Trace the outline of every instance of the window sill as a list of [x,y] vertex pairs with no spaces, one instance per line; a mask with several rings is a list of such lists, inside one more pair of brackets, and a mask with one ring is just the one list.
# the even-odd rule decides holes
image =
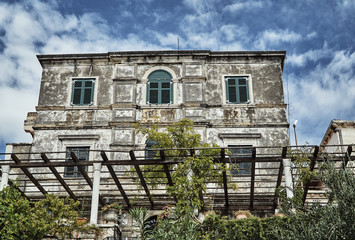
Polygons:
[[99,108],[95,105],[69,105],[71,106],[67,106],[66,105],[65,110],[71,110],[75,109],[76,111],[76,109],[85,110],[90,110],[97,109]]
[[223,106],[221,107],[238,107],[242,108],[243,106],[243,108],[248,107],[253,107],[257,106],[253,103],[225,103],[221,105]]
[[144,105],[141,105],[140,108],[143,109],[177,109],[181,108],[181,106],[177,104],[148,104]]

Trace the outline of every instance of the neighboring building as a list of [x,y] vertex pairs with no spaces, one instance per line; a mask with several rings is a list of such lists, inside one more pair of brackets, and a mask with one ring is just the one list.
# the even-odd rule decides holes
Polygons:
[[[282,75],[286,51],[255,51],[233,52],[201,51],[144,51],[140,52],[115,52],[91,54],[38,55],[38,59],[43,69],[39,99],[35,112],[28,113],[24,130],[33,136],[33,142],[29,144],[7,144],[7,153],[29,153],[20,155],[20,159],[29,159],[34,161],[40,159],[38,153],[47,152],[53,158],[70,159],[70,151],[74,152],[78,159],[82,161],[100,158],[100,150],[106,150],[110,160],[129,159],[128,150],[149,148],[151,144],[145,136],[136,132],[133,124],[138,123],[147,126],[157,123],[167,126],[184,118],[190,119],[194,121],[196,131],[201,135],[203,141],[209,143],[216,142],[219,146],[231,149],[232,155],[251,157],[251,147],[266,146],[266,147],[285,146],[289,144],[288,124],[284,99]],[[63,165],[58,171],[62,178],[68,182],[78,181],[83,177],[76,166]],[[232,172],[233,176],[251,174],[251,163],[240,163],[240,172]],[[46,179],[50,173],[47,167],[32,170],[38,179]],[[38,196],[38,190],[33,186],[22,185],[21,189],[29,196]],[[278,164],[269,162],[259,162],[256,167],[273,168],[277,177]],[[60,186],[43,183],[49,193],[59,191]],[[260,148],[258,154],[272,154],[271,148]],[[91,166],[85,166],[85,171],[91,174],[95,169]],[[115,170],[123,172],[128,169],[115,165]],[[17,168],[19,179],[25,181],[25,176],[20,174],[21,170]],[[79,197],[86,197],[85,193],[84,188]],[[274,195],[275,188],[274,183],[270,191]],[[144,150],[137,156],[144,157]],[[262,173],[258,179],[263,182]],[[72,186],[76,190],[81,187]]]
[[[339,168],[346,167],[350,169],[355,170],[355,166],[353,162],[354,161],[350,161],[353,150],[354,152],[355,142],[355,120],[341,120],[334,119],[330,123],[320,144],[320,150],[321,156],[330,160],[337,160],[339,161],[334,161],[335,167]],[[314,179],[309,183],[309,189],[307,192],[307,199],[304,200],[309,203],[316,202],[323,204],[325,204],[329,201],[325,194],[327,190],[320,180]]]
[[333,153],[345,153],[347,149],[339,145],[355,145],[355,120],[339,120],[335,119],[330,122],[330,123],[328,128],[322,140],[320,145],[323,146],[323,150],[324,152]]

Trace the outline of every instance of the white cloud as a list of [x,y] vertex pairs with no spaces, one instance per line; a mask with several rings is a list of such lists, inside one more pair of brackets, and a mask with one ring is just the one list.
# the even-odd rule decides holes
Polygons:
[[326,43],[325,43],[323,48],[321,49],[313,50],[313,49],[301,54],[294,53],[288,57],[288,63],[294,66],[300,67],[304,67],[307,63],[308,61],[312,61],[315,62],[323,58],[329,58],[331,57],[333,53],[332,50],[329,49]]
[[311,39],[317,36],[317,33],[313,31],[313,32],[310,33],[306,35],[306,39],[309,40],[307,39]]
[[26,118],[27,112],[34,111],[34,105],[35,107],[37,102],[38,96],[38,91],[31,89],[18,89],[10,87],[5,86],[1,86],[0,91],[0,95],[3,102],[0,106],[0,110],[2,114],[0,121],[0,136],[12,141],[17,142],[31,142],[31,138],[30,134],[24,132],[23,128],[24,121]]
[[250,9],[261,8],[265,7],[270,4],[269,3],[268,1],[252,1],[248,0],[250,1],[240,2],[239,2],[225,6],[223,9],[223,11],[237,12],[238,11]]
[[[236,16],[235,12],[245,10],[259,10],[271,6],[272,1],[240,1],[223,7],[219,0],[183,0],[183,6],[179,6],[176,14],[172,17],[180,27],[176,29],[169,28],[149,30],[148,26],[155,25],[142,22],[132,10],[132,2],[128,0],[117,10],[121,12],[114,21],[105,20],[105,13],[64,14],[58,11],[59,1],[24,0],[9,4],[0,2],[0,73],[0,89],[1,99],[0,110],[5,117],[0,118],[0,136],[8,142],[27,139],[29,135],[23,132],[23,122],[27,112],[32,111],[37,101],[41,75],[41,67],[34,55],[39,54],[72,53],[140,50],[151,50],[165,48],[176,48],[177,39],[179,35],[181,49],[242,50],[284,50],[292,53],[288,58],[291,67],[302,67],[302,73],[289,75],[290,85],[292,117],[300,119],[302,134],[309,140],[315,139],[313,129],[308,129],[307,125],[320,127],[317,134],[323,134],[331,118],[355,118],[353,103],[354,101],[354,53],[333,50],[332,39],[327,40],[331,46],[326,45],[319,49],[310,49],[306,43],[312,43],[324,34],[324,29],[309,30],[304,34],[290,21],[287,29],[281,29],[283,24],[276,24],[274,29],[263,29],[261,25],[257,27],[247,21],[236,24],[235,18],[225,19],[225,15]],[[355,2],[351,0],[342,0],[333,4],[337,17],[352,20],[355,9]],[[163,22],[164,14],[159,17],[159,11],[150,11],[141,1],[143,15],[151,13],[153,22]],[[307,63],[316,63],[320,60],[323,64],[314,69],[309,69]],[[139,30],[133,35],[121,30],[129,27]],[[332,34],[327,32],[328,36],[340,36],[341,32]],[[297,17],[295,8],[290,16]],[[344,49],[340,42],[336,49]],[[310,20],[310,26],[317,24]],[[330,60],[329,64],[323,63]]]
[[269,29],[267,30],[266,30],[260,34],[259,33],[259,38],[255,44],[256,48],[258,48],[262,50],[264,49],[268,49],[276,47],[279,44],[283,42],[287,42],[292,43],[296,42],[302,39],[302,35],[288,30],[289,29],[283,30],[275,30]]
[[[355,100],[355,80],[354,76],[355,72],[355,53],[351,53],[343,51],[338,51],[333,53],[333,59],[325,66],[319,66],[313,71],[303,75],[290,75],[290,90],[292,113],[293,118],[300,120],[299,130],[301,131],[300,135],[303,143],[307,141],[313,144],[319,144],[322,139],[313,136],[322,136],[331,120],[334,119],[355,120],[355,110],[354,106]],[[310,142],[316,140],[318,142]]]
[[246,39],[248,35],[248,31],[247,27],[243,26],[238,26],[234,24],[229,24],[225,25],[222,25],[219,29],[222,35],[223,34],[226,41],[235,41],[236,39],[241,40]]
[[214,10],[215,8],[214,9],[215,4],[221,4],[217,1],[219,0],[184,0],[183,3],[183,4],[189,8],[190,8],[197,12],[195,13],[201,14]]
[[157,49],[161,46],[144,41],[136,34],[129,34],[123,39],[113,37],[110,33],[110,25],[96,13],[85,13],[79,16],[62,14],[56,10],[56,2],[44,3],[37,0],[31,0],[24,4],[18,3],[10,4],[0,3],[0,31],[5,33],[0,38],[3,47],[0,51],[0,57],[1,61],[0,68],[1,75],[0,80],[0,94],[1,98],[0,111],[3,115],[0,119],[0,136],[5,142],[20,141],[29,141],[30,135],[23,131],[23,122],[26,118],[27,112],[34,111],[37,102],[41,76],[41,67],[36,58],[36,54],[74,53],[91,52],[101,52],[125,50],[138,50]]
[[179,35],[171,33],[163,34],[156,32],[152,32],[155,36],[162,46],[167,47],[172,47],[175,49],[177,49],[178,41],[179,38],[179,45],[184,47],[185,43],[184,39],[179,36]]

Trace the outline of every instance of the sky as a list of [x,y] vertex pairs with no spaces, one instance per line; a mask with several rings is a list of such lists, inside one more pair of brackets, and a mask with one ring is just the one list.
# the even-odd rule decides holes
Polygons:
[[180,0],[107,0],[103,1],[89,0],[0,0],[0,152],[5,152],[5,143],[20,142],[31,142],[31,135],[23,131],[23,123],[28,112],[33,112],[37,104],[41,77],[41,67],[36,57],[37,54],[82,53],[91,53],[117,51],[154,50],[176,50],[179,38],[179,49],[186,50],[238,51],[287,50],[287,55],[283,76],[284,84],[285,100],[288,105],[288,117],[290,124],[290,137],[293,145],[294,141],[292,123],[298,119],[297,130],[298,144],[319,144],[329,124],[332,119],[355,120],[355,0]]

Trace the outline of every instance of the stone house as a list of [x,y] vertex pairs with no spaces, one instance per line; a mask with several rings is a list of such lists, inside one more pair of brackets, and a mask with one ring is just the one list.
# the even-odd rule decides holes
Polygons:
[[337,153],[341,154],[346,152],[348,150],[342,145],[355,145],[355,121],[353,120],[341,120],[335,119],[330,122],[330,123],[322,140],[321,143],[324,149],[322,150],[325,152],[333,153]]
[[197,131],[201,134],[203,141],[216,143],[221,146],[236,145],[267,146],[279,146],[288,144],[288,123],[286,117],[286,105],[284,101],[282,73],[286,53],[281,51],[259,52],[223,52],[201,51],[148,51],[146,52],[117,52],[97,54],[39,55],[38,59],[43,69],[39,99],[35,113],[29,113],[25,125],[25,130],[33,135],[32,151],[61,151],[70,146],[78,147],[83,145],[96,149],[113,149],[145,147],[146,139],[142,136],[137,136],[132,124],[138,122],[148,125],[155,122],[168,124],[187,118],[195,122]]
[[[50,153],[52,158],[69,159],[70,151],[74,152],[79,160],[86,161],[99,158],[102,150],[107,151],[108,158],[112,160],[129,159],[128,151],[134,149],[145,149],[150,147],[150,141],[141,134],[137,134],[133,124],[138,123],[147,126],[158,123],[166,126],[185,118],[193,120],[195,129],[201,136],[204,142],[217,144],[222,147],[230,149],[232,154],[250,156],[252,147],[266,147],[285,146],[289,144],[288,123],[286,116],[286,106],[284,99],[282,75],[286,51],[225,51],[189,50],[187,51],[147,51],[82,54],[38,55],[37,57],[43,69],[38,104],[35,112],[28,113],[24,126],[25,131],[32,135],[33,141],[29,144],[7,144],[7,153],[20,153],[19,160],[35,161],[40,158],[33,153]],[[61,165],[57,169],[62,178],[68,182],[83,178],[77,166]],[[32,173],[39,179],[45,179],[49,173],[48,168],[36,168]],[[39,194],[36,186],[22,186],[22,190],[29,196],[35,196]],[[250,163],[240,163],[240,173],[248,175],[252,169]],[[43,183],[47,192],[59,191],[60,186]],[[20,176],[20,169],[11,169],[19,181],[25,181],[26,176]],[[95,167],[91,165],[84,168],[88,173],[94,175]],[[272,168],[274,163],[263,162],[256,165]],[[115,166],[114,170],[125,172],[126,167]],[[266,154],[273,150],[260,149],[260,154]],[[145,152],[141,151],[137,156],[144,157]],[[96,217],[95,223],[102,221]],[[78,193],[79,198],[86,195]],[[73,185],[74,189],[82,189]]]

